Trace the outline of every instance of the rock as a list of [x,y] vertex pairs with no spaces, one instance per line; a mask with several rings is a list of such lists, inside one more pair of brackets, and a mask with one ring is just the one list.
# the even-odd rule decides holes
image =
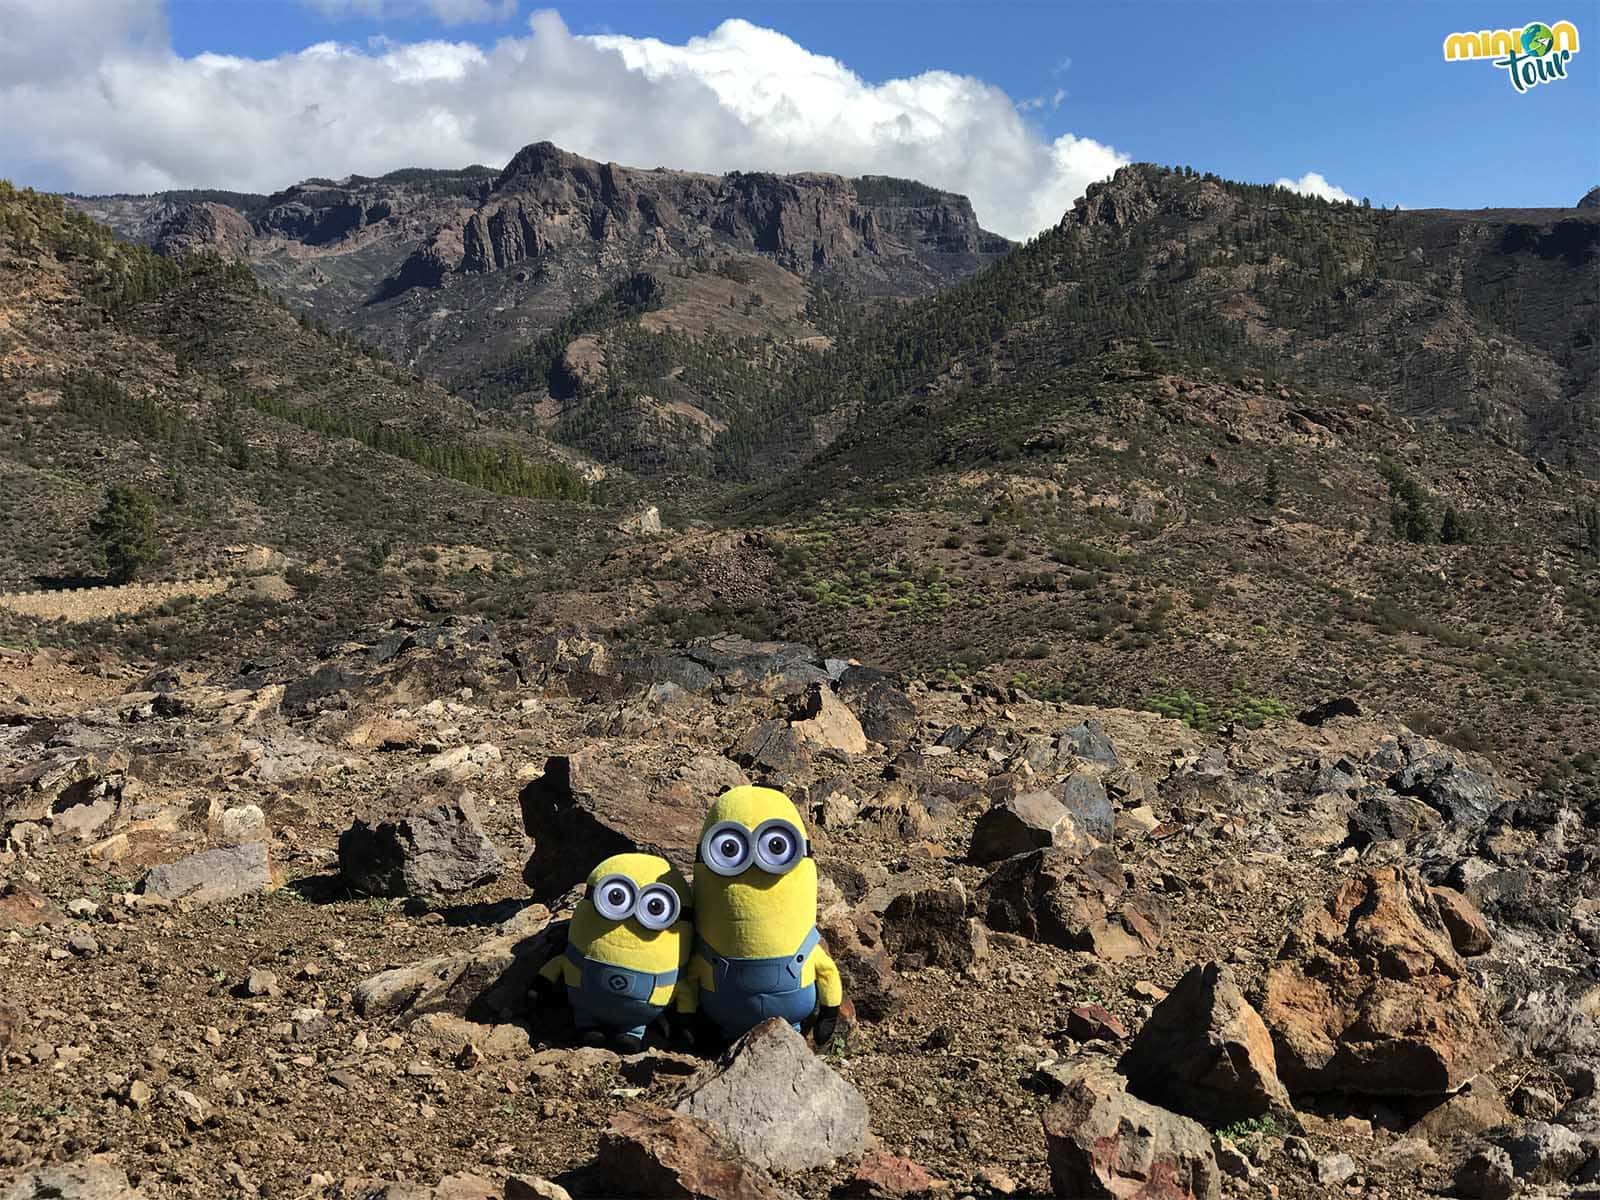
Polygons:
[[504,1200],[572,1200],[570,1193],[563,1187],[543,1178],[523,1176],[510,1176],[505,1183]]
[[711,1067],[691,1081],[675,1111],[705,1121],[750,1161],[771,1170],[794,1171],[826,1166],[846,1156],[859,1156],[867,1146],[868,1107],[859,1093],[813,1053],[804,1038],[783,1020],[773,1019],[762,1023],[734,1043]]
[[1313,1164],[1313,1176],[1319,1186],[1329,1188],[1342,1186],[1356,1174],[1358,1167],[1354,1159],[1347,1153],[1335,1153],[1319,1157]]
[[108,1162],[97,1159],[90,1159],[79,1163],[36,1167],[25,1172],[0,1194],[0,1200],[139,1200],[140,1194],[132,1188],[124,1171]]
[[1518,1179],[1534,1185],[1560,1184],[1566,1181],[1586,1163],[1590,1155],[1589,1148],[1575,1131],[1560,1125],[1539,1121],[1527,1121],[1507,1131],[1490,1135],[1490,1140],[1509,1156],[1514,1174]]
[[209,1103],[194,1093],[186,1090],[178,1089],[171,1092],[170,1097],[173,1106],[180,1114],[187,1125],[192,1129],[201,1129],[212,1119],[212,1109]]
[[217,838],[223,845],[236,845],[253,842],[265,842],[271,837],[264,814],[260,807],[252,804],[225,809],[221,814],[217,827]]
[[1356,805],[1349,814],[1347,845],[1359,850],[1376,842],[1389,841],[1409,842],[1419,835],[1440,827],[1442,820],[1437,811],[1418,800],[1397,794],[1385,788],[1364,788]]
[[1362,710],[1355,699],[1348,697],[1339,697],[1318,704],[1298,714],[1297,720],[1309,726],[1319,727],[1331,720],[1341,717],[1355,718],[1362,715]]
[[406,1015],[414,1019],[430,1013],[450,1013],[484,1023],[506,1023],[526,1018],[528,998],[537,969],[565,945],[566,922],[552,922],[549,909],[534,904],[500,927],[498,934],[467,950],[388,970],[365,980],[354,989],[354,1008],[362,1016]]
[[1452,946],[1437,902],[1414,871],[1381,867],[1344,883],[1325,903],[1311,905],[1295,923],[1265,981],[1262,1016],[1273,1036],[1280,1076],[1291,1091],[1434,1095],[1453,1092],[1474,1076],[1494,1065],[1503,1054],[1502,1044],[1482,1010],[1481,997]]
[[1480,1078],[1429,1111],[1408,1129],[1408,1134],[1438,1143],[1460,1140],[1511,1123],[1512,1116],[1501,1094],[1487,1078]]
[[845,1189],[845,1194],[854,1197],[866,1197],[872,1200],[897,1200],[931,1196],[938,1188],[938,1181],[916,1162],[878,1150],[872,1150],[865,1155]]
[[889,953],[882,940],[881,922],[873,913],[847,911],[841,905],[820,914],[818,924],[830,953],[839,969],[845,993],[854,1003],[859,1014],[866,1019],[876,1021],[886,1018],[900,1005],[903,999]]
[[25,885],[13,882],[0,887],[0,931],[30,930],[41,927],[61,926],[68,923],[68,916],[49,898]]
[[654,789],[624,754],[611,757],[594,747],[573,754],[548,758],[543,774],[525,786],[519,795],[524,825],[535,846],[523,875],[536,896],[553,899],[584,880],[595,863],[613,854],[637,850],[660,854],[687,874],[691,872],[707,798],[691,794],[688,789]]
[[1198,1123],[1136,1099],[1124,1091],[1117,1076],[1102,1067],[1087,1067],[1068,1082],[1059,1100],[1043,1114],[1052,1189],[1059,1196],[1099,1200],[1216,1200],[1221,1194],[1221,1180],[1207,1131]]
[[1079,1042],[1096,1041],[1122,1041],[1128,1037],[1128,1030],[1117,1017],[1098,1004],[1076,1006],[1068,1010],[1065,1021],[1065,1032]]
[[1060,786],[1057,796],[1079,830],[1098,842],[1107,843],[1114,839],[1115,815],[1105,787],[1100,780],[1090,775],[1077,774],[1068,777]]
[[968,915],[968,896],[957,880],[944,887],[920,889],[902,893],[889,902],[882,916],[883,941],[900,969],[914,969],[936,965],[957,972],[988,957],[987,933],[982,924]]
[[140,891],[168,901],[186,900],[194,904],[203,905],[226,902],[272,891],[281,885],[282,879],[272,864],[265,843],[257,842],[199,852],[150,870],[141,882]]
[[620,532],[649,535],[662,533],[662,525],[659,507],[651,505],[618,523],[617,528]]
[[1052,847],[1082,855],[1092,848],[1094,843],[1088,839],[1071,814],[1056,796],[1044,791],[1030,791],[1003,801],[982,814],[975,825],[969,849],[969,858],[974,863],[987,864],[1043,848]]
[[801,771],[811,763],[812,750],[794,726],[778,717],[760,723],[729,751],[729,756],[740,765],[752,770],[768,772],[783,776]]
[[665,1198],[669,1200],[793,1200],[764,1169],[743,1158],[705,1122],[652,1105],[640,1105],[614,1114],[597,1145],[595,1171],[614,1196]]
[[868,739],[887,745],[906,742],[916,734],[918,716],[916,706],[906,694],[888,675],[870,668],[850,667],[841,674],[837,683],[838,694],[857,716],[863,732]]
[[1018,933],[1027,938],[1067,949],[1093,949],[1092,928],[1105,922],[1109,910],[1122,897],[1124,886],[1121,868],[1108,848],[1098,849],[1083,857],[1057,846],[1012,857],[1001,863],[981,886],[980,895],[989,927],[996,930]]
[[1462,956],[1473,956],[1488,953],[1493,947],[1493,938],[1483,917],[1465,896],[1453,889],[1434,887],[1431,892],[1436,902],[1454,948]]
[[1272,1038],[1260,1016],[1246,999],[1230,967],[1214,962],[1191,968],[1147,1020],[1118,1065],[1136,1096],[1218,1126],[1271,1114],[1288,1117],[1294,1111],[1288,1093],[1279,1078]]
[[1408,1136],[1399,1139],[1376,1154],[1373,1159],[1374,1164],[1383,1169],[1403,1173],[1415,1173],[1439,1165],[1439,1155],[1427,1141],[1421,1138]]
[[1063,731],[1058,738],[1064,748],[1069,748],[1076,757],[1085,761],[1110,767],[1121,766],[1120,760],[1110,739],[1099,720],[1092,719]]
[[504,867],[504,858],[481,830],[470,792],[460,790],[390,804],[390,816],[359,818],[339,838],[338,849],[341,877],[353,892],[379,896],[409,896],[429,899],[452,895],[494,880]]
[[1501,800],[1492,780],[1460,763],[1448,753],[1436,752],[1417,756],[1388,780],[1388,786],[1397,792],[1417,798],[1438,811],[1452,824],[1476,828],[1482,826]]
[[833,751],[855,756],[865,754],[869,745],[858,718],[827,683],[817,682],[808,687],[791,715],[792,728],[801,745],[814,752]]
[[254,997],[279,996],[281,992],[277,975],[273,971],[257,967],[248,972],[244,985],[244,991],[247,996]]
[[1497,1146],[1487,1146],[1477,1150],[1463,1162],[1455,1174],[1454,1185],[1456,1194],[1471,1200],[1510,1200],[1515,1191],[1515,1177],[1509,1153]]

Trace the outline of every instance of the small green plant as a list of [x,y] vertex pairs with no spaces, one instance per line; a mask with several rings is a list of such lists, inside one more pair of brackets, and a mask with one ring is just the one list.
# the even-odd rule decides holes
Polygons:
[[1274,1114],[1265,1114],[1260,1116],[1240,1120],[1215,1130],[1217,1136],[1230,1142],[1237,1143],[1256,1137],[1269,1138],[1285,1138],[1293,1132],[1283,1120]]

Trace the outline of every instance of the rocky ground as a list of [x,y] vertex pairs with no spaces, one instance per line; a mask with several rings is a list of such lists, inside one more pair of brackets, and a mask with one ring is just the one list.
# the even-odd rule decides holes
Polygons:
[[[1579,811],[1353,703],[1208,737],[1153,714],[1042,703],[1015,689],[919,684],[790,646],[720,638],[634,659],[578,637],[508,645],[491,625],[456,617],[435,625],[395,621],[304,662],[291,655],[196,676],[55,650],[0,656],[0,1194],[7,1200],[246,1196],[474,1200],[562,1196],[1371,1196],[1600,1196],[1600,812]],[[659,1045],[631,1057],[573,1046],[560,1012],[534,1006],[527,985],[591,863],[622,845],[652,846],[687,867],[706,803],[745,779],[783,786],[810,814],[823,881],[820,924],[845,976],[853,1013],[847,1034],[812,1052],[782,1029],[761,1029],[717,1059]]]

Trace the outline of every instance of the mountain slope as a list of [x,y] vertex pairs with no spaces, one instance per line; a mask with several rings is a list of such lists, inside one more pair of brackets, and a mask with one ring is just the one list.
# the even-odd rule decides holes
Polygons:
[[[283,606],[289,622],[356,620],[385,584],[377,569],[439,545],[479,549],[478,564],[500,563],[498,579],[478,578],[474,595],[530,593],[558,558],[587,553],[604,542],[594,534],[607,520],[586,477],[593,467],[511,422],[491,422],[437,387],[306,327],[261,289],[247,270],[204,255],[173,262],[124,243],[54,200],[0,184],[0,473],[0,497],[14,533],[0,556],[0,589],[94,576],[97,557],[87,520],[111,484],[134,484],[156,499],[164,556],[151,571],[158,577],[235,574],[244,560],[296,571],[300,590],[332,606]],[[418,571],[417,581],[449,582],[450,557],[442,567]]]

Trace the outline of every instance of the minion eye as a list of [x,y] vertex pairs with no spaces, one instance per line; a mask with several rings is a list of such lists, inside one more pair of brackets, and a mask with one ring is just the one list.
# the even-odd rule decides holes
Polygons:
[[641,925],[650,930],[665,930],[676,922],[681,914],[681,903],[677,894],[673,889],[660,885],[653,885],[643,890],[635,916]]
[[594,890],[593,901],[596,909],[603,918],[615,921],[623,920],[633,914],[638,897],[633,882],[620,876],[608,876],[600,881]]
[[755,832],[755,855],[757,863],[763,870],[773,874],[782,874],[792,869],[804,855],[804,837],[794,825],[780,819],[764,822]]
[[752,852],[751,838],[748,830],[734,822],[722,822],[708,830],[701,842],[700,858],[713,873],[725,876],[737,875],[743,872],[749,864]]

